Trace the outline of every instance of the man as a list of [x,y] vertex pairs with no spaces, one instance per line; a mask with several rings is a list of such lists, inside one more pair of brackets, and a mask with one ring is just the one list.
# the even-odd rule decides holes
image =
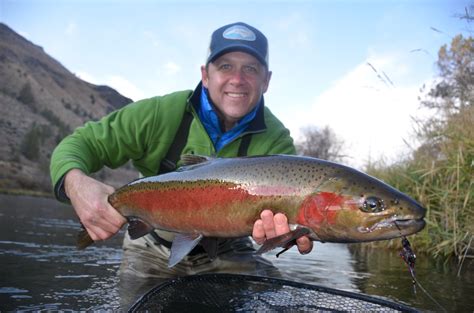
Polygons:
[[[242,155],[295,154],[295,149],[288,131],[283,125],[264,105],[263,94],[267,91],[272,73],[268,68],[268,46],[266,37],[252,26],[240,22],[221,27],[212,34],[206,65],[201,67],[202,80],[194,91],[182,91],[136,102],[108,115],[98,122],[89,122],[62,141],[52,155],[51,174],[57,198],[65,202],[69,199],[82,223],[93,240],[105,240],[119,231],[126,221],[107,201],[107,197],[115,189],[87,176],[105,166],[116,168],[130,160],[142,175],[149,176],[167,171],[169,153],[208,155],[220,157],[233,157]],[[256,257],[249,239],[221,240],[217,258],[211,261],[198,245],[188,257],[171,269],[166,266],[172,234],[158,231],[132,241],[126,234],[121,272],[125,276],[169,278],[175,276],[206,272],[241,272],[270,275],[273,267],[261,257]],[[254,223],[253,239],[261,245],[266,239],[288,232],[289,228],[285,215],[273,214],[270,209],[262,212],[261,219]],[[298,240],[297,245],[300,253],[308,253],[312,248],[312,242],[304,236]],[[175,139],[183,128],[185,144],[176,151]]]

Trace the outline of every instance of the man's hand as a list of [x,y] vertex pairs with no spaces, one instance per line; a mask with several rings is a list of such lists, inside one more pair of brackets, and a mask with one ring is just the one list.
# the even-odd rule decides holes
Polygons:
[[[289,232],[290,230],[287,218],[284,214],[278,213],[274,215],[272,211],[268,210],[264,210],[260,215],[261,219],[257,220],[254,224],[252,236],[257,244],[263,244],[266,240]],[[312,251],[313,245],[312,241],[308,237],[304,236],[296,240],[298,249],[301,254],[306,254]]]
[[108,195],[114,192],[114,188],[108,185],[102,183],[88,176],[78,169],[73,169],[66,174],[64,183],[65,191],[71,202],[77,214],[90,236],[95,241],[108,239],[118,232],[122,226],[126,223],[126,219],[108,203]]

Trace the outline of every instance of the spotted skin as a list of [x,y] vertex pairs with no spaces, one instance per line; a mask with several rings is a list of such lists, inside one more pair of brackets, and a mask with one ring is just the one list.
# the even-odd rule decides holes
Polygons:
[[[387,239],[415,233],[423,228],[425,209],[413,199],[377,179],[344,165],[308,157],[282,155],[204,160],[200,157],[188,156],[188,160],[198,164],[186,166],[179,171],[137,180],[119,189],[109,197],[109,201],[123,216],[132,216],[142,220],[154,228],[180,233],[200,234],[211,237],[238,237],[250,235],[254,223],[264,209],[284,213],[288,218],[289,223],[310,229],[310,237],[315,240],[334,242],[355,242]],[[400,228],[395,227],[394,220]]]

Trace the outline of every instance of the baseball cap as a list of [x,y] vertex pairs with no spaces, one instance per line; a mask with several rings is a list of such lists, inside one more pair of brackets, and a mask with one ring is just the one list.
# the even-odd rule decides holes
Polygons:
[[268,67],[268,42],[266,36],[257,29],[245,23],[237,22],[222,27],[214,31],[211,37],[211,41],[209,49],[209,53],[206,64],[210,63],[220,56],[228,52],[237,51],[247,52],[255,57],[264,65]]

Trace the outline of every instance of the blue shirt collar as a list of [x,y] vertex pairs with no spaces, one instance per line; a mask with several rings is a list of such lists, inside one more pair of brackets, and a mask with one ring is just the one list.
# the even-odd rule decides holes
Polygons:
[[262,98],[256,106],[240,120],[236,124],[233,128],[226,132],[222,130],[221,123],[209,97],[207,88],[202,86],[201,98],[200,100],[201,104],[199,107],[198,114],[200,119],[212,141],[217,152],[244,132],[255,117],[259,108],[263,104]]

